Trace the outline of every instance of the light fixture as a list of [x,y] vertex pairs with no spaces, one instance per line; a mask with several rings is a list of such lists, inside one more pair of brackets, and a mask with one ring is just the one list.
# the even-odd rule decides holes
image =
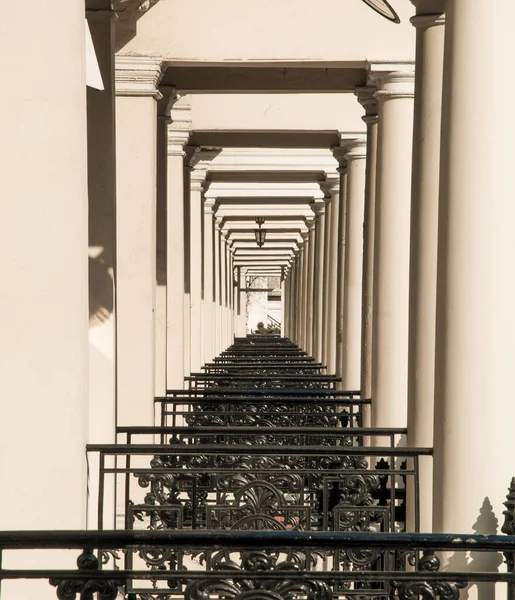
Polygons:
[[255,220],[259,227],[259,229],[254,230],[256,241],[258,247],[262,247],[264,244],[266,240],[266,230],[265,230],[261,228],[262,224],[264,224],[265,220],[265,217],[256,217]]
[[391,6],[387,0],[361,0],[375,11],[385,18],[395,23],[400,23],[400,19],[396,12]]

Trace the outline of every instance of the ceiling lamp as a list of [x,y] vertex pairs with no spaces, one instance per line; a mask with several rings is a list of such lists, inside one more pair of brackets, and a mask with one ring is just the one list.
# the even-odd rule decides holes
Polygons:
[[400,23],[400,19],[396,12],[391,6],[387,0],[361,0],[375,11],[385,18],[395,23]]
[[266,240],[266,230],[262,229],[261,227],[264,222],[265,222],[265,218],[263,217],[256,217],[256,219],[255,220],[259,227],[258,229],[254,230],[257,245],[261,247],[263,246]]

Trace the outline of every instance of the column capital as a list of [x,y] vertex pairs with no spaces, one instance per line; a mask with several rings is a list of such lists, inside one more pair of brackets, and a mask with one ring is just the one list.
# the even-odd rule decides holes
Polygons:
[[163,73],[162,65],[164,61],[160,58],[156,58],[137,56],[126,56],[120,55],[115,57],[115,76],[116,96],[145,97],[152,97],[157,100],[162,99],[162,94],[158,89],[158,85]]
[[192,191],[202,191],[204,183],[206,179],[207,174],[207,170],[202,169],[198,169],[192,168],[190,172],[190,186]]
[[205,198],[204,201],[204,214],[209,214],[214,215],[216,202],[214,199],[209,198]]
[[315,199],[312,205],[312,209],[315,215],[315,219],[318,220],[318,217],[325,214],[326,206],[326,202],[330,199],[325,197],[322,199]]
[[168,154],[176,156],[185,156],[184,147],[188,142],[191,134],[192,128],[191,107],[189,103],[174,103],[170,111],[170,115],[171,121],[168,127]]
[[365,110],[365,116],[361,119],[366,123],[368,122],[364,119],[370,117],[377,117],[378,113],[378,104],[376,99],[375,94],[377,90],[376,86],[372,85],[368,85],[366,86],[360,86],[355,89],[355,94],[359,103],[360,103]]
[[339,192],[340,180],[339,174],[334,176],[327,176],[326,180],[320,183],[321,188],[328,200],[329,200],[332,195]]
[[344,146],[346,150],[345,158],[349,164],[349,162],[358,159],[365,159],[367,154],[367,149],[366,136],[364,136],[348,142]]
[[415,68],[414,63],[372,63],[370,66],[369,78],[372,83],[377,86],[377,90],[374,95],[379,103],[396,98],[414,98],[414,90]]

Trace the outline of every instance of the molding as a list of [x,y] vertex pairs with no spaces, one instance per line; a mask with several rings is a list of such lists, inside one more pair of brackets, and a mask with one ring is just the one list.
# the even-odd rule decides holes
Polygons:
[[377,114],[375,115],[366,115],[362,117],[362,120],[367,126],[377,124],[379,119]]
[[432,14],[418,14],[412,17],[410,21],[415,28],[422,30],[426,30],[432,27],[445,25],[445,14],[434,13]]
[[205,180],[207,175],[207,171],[203,169],[195,169],[193,168],[190,173],[190,189],[193,191],[202,191],[203,189]]
[[369,80],[378,87],[374,95],[379,103],[392,99],[410,98],[414,98],[415,72],[415,64],[412,62],[408,63],[371,63],[369,67]]
[[340,175],[334,175],[336,176],[328,177],[325,181],[320,184],[321,188],[324,192],[326,197],[326,201],[329,201],[335,194],[339,194],[340,182]]
[[367,152],[367,148],[366,137],[362,137],[348,142],[344,146],[346,150],[345,158],[348,163],[354,160],[361,159],[366,159]]
[[216,211],[216,202],[213,200],[204,198],[204,214],[209,214],[214,215]]
[[159,58],[155,58],[136,56],[123,56],[118,55],[115,59],[115,74],[116,96],[143,97],[151,97],[156,100],[160,100],[164,97],[157,88],[163,73],[162,68],[163,60]]
[[373,116],[377,116],[378,112],[378,105],[377,100],[375,97],[376,87],[372,85],[368,85],[366,86],[361,86],[355,89],[355,94],[359,103],[360,103],[365,110],[365,117],[362,117],[363,121],[366,117]]
[[188,103],[181,104],[175,103],[171,106],[170,113],[170,117],[171,121],[168,127],[168,154],[176,156],[185,156],[184,146],[186,146],[191,136],[192,128],[191,105]]

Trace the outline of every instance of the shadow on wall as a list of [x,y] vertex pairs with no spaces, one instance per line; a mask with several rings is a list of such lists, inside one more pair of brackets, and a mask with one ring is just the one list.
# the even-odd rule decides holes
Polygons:
[[111,267],[104,262],[103,253],[95,257],[89,257],[89,324],[91,328],[100,325],[108,320],[114,309],[114,299],[113,289],[114,285]]
[[[461,552],[451,555],[444,570],[450,572],[498,572],[500,566],[504,563],[500,553],[484,552],[472,552],[468,557],[466,553]],[[498,533],[499,523],[489,498],[485,497],[476,521],[472,526],[473,534],[490,535],[495,535]],[[495,584],[491,583],[474,584],[461,592],[460,596],[460,600],[468,600],[471,587],[477,587],[477,600],[491,600],[496,597],[495,592]],[[458,506],[455,510],[459,510]]]
[[137,34],[137,21],[141,18],[161,0],[115,0],[114,4],[114,8],[118,18],[116,22],[115,51],[118,52],[134,38]]

